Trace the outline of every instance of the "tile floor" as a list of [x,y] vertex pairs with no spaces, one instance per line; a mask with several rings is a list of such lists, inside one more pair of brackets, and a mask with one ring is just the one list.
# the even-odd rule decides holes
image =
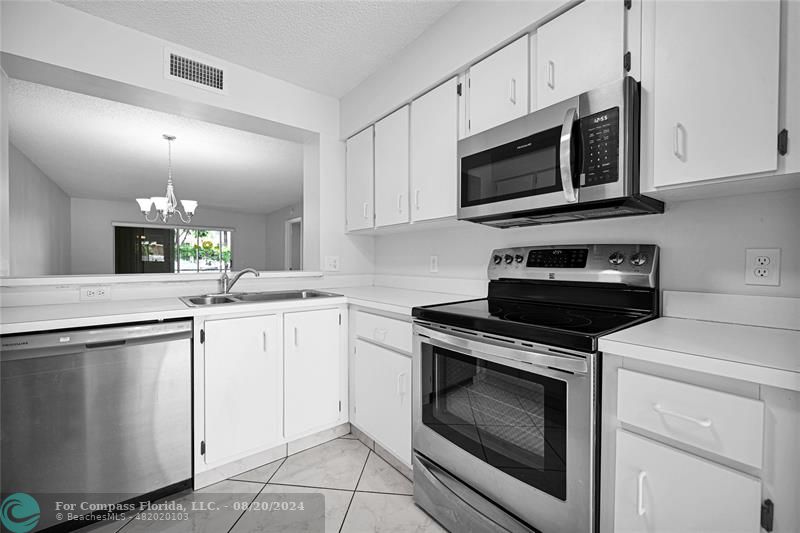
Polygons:
[[[441,527],[413,503],[411,482],[352,435],[347,435],[244,473],[201,490],[179,496],[175,500],[187,503],[200,502],[212,494],[217,505],[221,508],[226,503],[220,494],[230,494],[230,502],[240,501],[244,492],[256,502],[274,500],[276,494],[322,494],[325,498],[325,533],[368,533],[372,532],[415,533],[444,532]],[[301,521],[279,525],[269,519],[270,513],[227,509],[212,512],[204,511],[190,511],[188,521],[159,522],[133,518],[124,524],[116,523],[85,529],[86,533],[134,533],[138,532],[201,533],[242,533],[275,531],[321,533],[320,527]]]

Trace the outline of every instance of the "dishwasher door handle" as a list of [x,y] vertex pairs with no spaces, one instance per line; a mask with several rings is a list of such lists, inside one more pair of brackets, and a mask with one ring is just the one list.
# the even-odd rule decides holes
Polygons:
[[0,360],[9,361],[53,356],[92,350],[123,347],[192,338],[192,320],[180,320],[171,322],[158,322],[51,332],[22,334],[1,337]]

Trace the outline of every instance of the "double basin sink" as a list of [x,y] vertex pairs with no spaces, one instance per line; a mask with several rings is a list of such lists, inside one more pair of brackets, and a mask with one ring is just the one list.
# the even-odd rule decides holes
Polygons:
[[313,290],[292,290],[290,291],[278,291],[245,293],[211,294],[180,298],[183,302],[190,306],[204,306],[226,304],[232,304],[300,300],[323,298],[338,297],[342,295]]

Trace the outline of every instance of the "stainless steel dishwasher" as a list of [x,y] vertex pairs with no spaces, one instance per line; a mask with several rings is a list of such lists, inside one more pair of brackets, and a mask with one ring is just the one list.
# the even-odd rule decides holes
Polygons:
[[191,351],[192,321],[182,320],[8,336],[2,336],[0,400],[2,439],[0,474],[3,496],[18,492],[28,493],[38,499],[41,509],[40,530],[55,523],[54,514],[48,510],[50,499],[81,502],[116,503],[147,495],[149,499],[190,487],[192,472],[192,374]]

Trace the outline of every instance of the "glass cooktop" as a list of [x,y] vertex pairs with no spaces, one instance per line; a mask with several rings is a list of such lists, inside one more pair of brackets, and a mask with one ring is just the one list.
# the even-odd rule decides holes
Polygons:
[[585,351],[595,351],[597,337],[651,318],[653,314],[615,309],[557,305],[542,303],[489,298],[415,308],[413,312],[414,316],[421,319],[482,332],[510,337],[521,340]]

